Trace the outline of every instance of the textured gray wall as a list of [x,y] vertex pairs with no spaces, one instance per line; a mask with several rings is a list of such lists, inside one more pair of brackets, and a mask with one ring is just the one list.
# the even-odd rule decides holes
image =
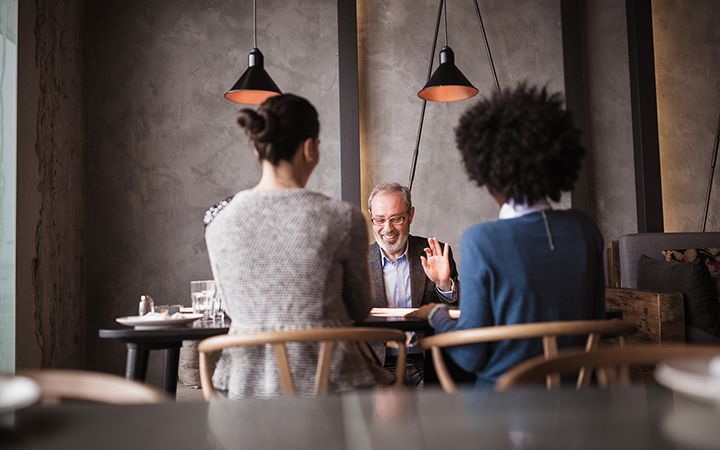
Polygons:
[[[364,199],[375,184],[390,181],[407,183],[420,113],[421,103],[417,93],[425,83],[438,2],[431,0],[404,0],[398,1],[364,0],[359,2],[358,22],[359,30],[362,167],[362,190]],[[497,218],[498,206],[485,190],[475,187],[467,178],[454,142],[454,128],[460,115],[474,100],[467,100],[451,103],[428,103],[413,193],[413,201],[417,210],[412,229],[415,234],[434,235],[456,247],[463,231],[471,224]],[[501,87],[506,87],[521,81],[547,86],[551,91],[564,91],[559,1],[494,0],[479,2]],[[457,65],[483,95],[492,94],[494,85],[473,2],[448,2],[449,43],[455,52]],[[442,27],[437,50],[444,44]],[[561,203],[569,207],[569,196]],[[438,64],[436,52],[434,68]]]
[[586,0],[585,5],[585,71],[589,128],[586,132],[590,149],[588,162],[591,168],[589,175],[590,196],[594,218],[604,236],[606,245],[625,234],[637,232],[637,220],[631,108],[625,0]]
[[81,0],[58,2],[51,0],[19,1],[18,101],[17,230],[17,353],[17,367],[83,367],[86,355],[84,338],[85,334],[84,209],[83,160],[84,126],[82,79],[83,63],[82,40],[83,9]]
[[[700,231],[715,133],[720,112],[720,35],[720,2],[713,0],[654,0],[653,5],[653,22],[659,127],[665,231]],[[714,231],[720,229],[720,173],[715,173],[707,230]]]
[[[168,0],[147,2],[114,0],[88,3],[86,86],[87,91],[88,281],[88,336],[94,368],[119,372],[124,365],[124,345],[96,339],[98,327],[113,326],[114,317],[135,313],[139,295],[149,291],[159,303],[189,303],[189,281],[211,277],[204,241],[202,218],[206,208],[228,195],[253,186],[259,179],[259,168],[247,142],[234,121],[238,107],[221,97],[247,66],[247,54],[252,46],[252,1],[222,1]],[[258,3],[258,44],[265,57],[267,70],[282,90],[305,96],[318,108],[321,119],[321,161],[308,186],[332,196],[340,196],[337,65],[336,8],[335,1],[275,0]]]

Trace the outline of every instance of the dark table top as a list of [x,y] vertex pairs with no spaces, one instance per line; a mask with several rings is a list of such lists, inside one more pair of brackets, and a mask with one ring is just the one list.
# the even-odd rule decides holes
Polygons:
[[228,333],[230,322],[229,318],[224,320],[213,320],[207,321],[199,320],[192,323],[191,326],[184,327],[150,330],[136,330],[130,327],[103,329],[99,329],[99,337],[115,339],[127,342],[171,342],[187,340],[201,340],[213,336]]
[[14,418],[0,416],[0,446],[17,449],[83,449],[87,448],[120,449],[229,449],[242,448],[265,449],[296,448],[305,449],[473,449],[536,448],[559,449],[627,449],[716,448],[720,438],[720,409],[677,396],[664,388],[639,386],[606,390],[564,390],[553,392],[525,388],[505,393],[468,391],[450,395],[437,390],[366,391],[324,396],[314,399],[246,400],[128,406],[82,405],[36,406],[17,412]]
[[[224,320],[204,321],[195,321],[191,327],[176,328],[157,330],[136,330],[130,327],[99,329],[99,337],[115,339],[127,342],[177,342],[185,340],[200,340],[212,336],[227,333],[231,323],[229,319]],[[355,322],[354,326],[368,327],[391,328],[409,332],[433,332],[427,320],[409,319],[402,317],[377,317],[371,316],[363,320]],[[623,318],[619,315],[614,312],[607,312],[607,319]]]
[[360,321],[355,322],[355,326],[382,328],[389,328],[398,329],[403,331],[422,332],[432,331],[432,328],[427,320],[409,319],[402,317],[372,317],[372,316]]
[[[231,321],[227,319],[222,321],[218,320],[212,321],[196,321],[189,327],[172,328],[155,330],[136,330],[130,327],[99,329],[99,337],[114,339],[126,342],[170,342],[188,340],[201,340],[211,336],[228,333]],[[432,330],[427,321],[414,319],[407,319],[400,317],[370,317],[355,323],[356,326],[369,327],[392,328],[407,331],[423,332]]]

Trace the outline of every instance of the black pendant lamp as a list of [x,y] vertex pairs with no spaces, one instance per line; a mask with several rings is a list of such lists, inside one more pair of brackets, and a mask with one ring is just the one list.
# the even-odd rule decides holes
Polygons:
[[278,87],[264,68],[264,59],[262,54],[257,47],[256,30],[256,0],[253,0],[253,48],[248,55],[248,68],[228,92],[223,96],[227,99],[234,102],[244,104],[260,104],[268,98],[282,93]]
[[[439,0],[434,31],[433,42],[428,64],[426,86],[417,94],[422,100],[421,111],[409,177],[409,187],[412,191],[416,171],[427,101],[448,102],[466,99],[472,97],[478,93],[478,89],[474,87],[454,64],[454,53],[447,44],[447,23],[446,0]],[[494,80],[496,90],[499,94],[501,90],[478,2],[474,0],[474,4],[479,26],[484,42],[489,64]],[[433,74],[433,64],[443,10],[445,10],[445,45],[440,51],[440,65]]]
[[479,92],[463,74],[455,64],[454,52],[448,45],[447,16],[447,3],[445,0],[442,4],[444,11],[445,46],[440,49],[439,58],[440,65],[429,79],[423,89],[417,95],[424,100],[438,102],[449,102],[462,100],[473,97]]

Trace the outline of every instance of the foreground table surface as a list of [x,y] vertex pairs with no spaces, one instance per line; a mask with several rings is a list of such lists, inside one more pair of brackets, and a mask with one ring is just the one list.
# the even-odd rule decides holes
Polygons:
[[20,449],[89,448],[226,449],[243,448],[266,449],[295,448],[322,449],[452,449],[501,448],[607,449],[717,448],[720,437],[720,410],[715,407],[674,396],[671,392],[658,387],[634,387],[605,391],[598,390],[546,392],[541,390],[521,390],[504,393],[470,391],[449,395],[438,390],[414,391],[368,391],[306,399],[219,401],[211,403],[170,403],[142,406],[70,405],[32,408],[16,413],[13,425],[6,415],[0,427],[0,446]]

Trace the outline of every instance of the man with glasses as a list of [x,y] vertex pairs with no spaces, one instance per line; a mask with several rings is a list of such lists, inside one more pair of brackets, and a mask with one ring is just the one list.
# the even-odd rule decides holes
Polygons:
[[[440,242],[434,237],[428,238],[410,235],[410,228],[415,210],[412,205],[410,192],[408,188],[397,183],[388,183],[375,186],[368,199],[368,208],[372,223],[373,235],[376,242],[370,246],[368,252],[371,282],[375,295],[375,306],[389,308],[415,308],[432,303],[457,303],[459,291],[455,263],[448,245]],[[424,375],[423,352],[415,346],[416,336],[412,333],[408,347],[407,370],[407,385],[422,388]],[[384,367],[394,369],[398,355],[393,350],[378,346],[372,346]]]

